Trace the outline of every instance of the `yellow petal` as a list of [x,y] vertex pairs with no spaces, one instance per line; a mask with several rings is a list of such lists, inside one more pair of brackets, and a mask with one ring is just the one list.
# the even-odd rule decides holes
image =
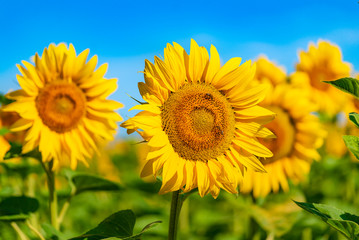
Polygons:
[[232,58],[222,66],[213,79],[212,84],[217,87],[218,86],[222,86],[221,83],[223,81],[223,77],[225,76],[234,70],[239,66],[241,62],[241,58],[237,57],[236,58]]
[[135,110],[141,110],[148,111],[152,113],[160,115],[161,113],[161,111],[159,107],[151,104],[142,104],[140,105],[136,105],[128,110],[128,111]]
[[208,167],[205,162],[200,161],[196,161],[196,170],[197,176],[198,190],[201,197],[204,197],[209,191],[210,184]]
[[32,120],[23,119],[19,119],[19,120],[14,123],[14,124],[9,127],[10,131],[14,132],[21,131],[25,130],[31,127],[32,126],[34,121]]
[[216,73],[219,71],[220,67],[220,58],[216,48],[212,45],[211,44],[210,52],[210,56],[211,56],[205,77],[205,82],[210,83],[211,83]]
[[255,157],[253,155],[251,156],[247,154],[244,155],[242,150],[237,147],[230,147],[231,152],[236,159],[242,164],[248,168],[259,172],[266,172],[266,171],[262,163]]
[[248,137],[237,132],[236,135],[237,137],[233,139],[233,141],[236,145],[253,154],[256,156],[261,157],[272,157],[273,155],[271,151],[263,145],[258,142],[259,141],[254,138]]

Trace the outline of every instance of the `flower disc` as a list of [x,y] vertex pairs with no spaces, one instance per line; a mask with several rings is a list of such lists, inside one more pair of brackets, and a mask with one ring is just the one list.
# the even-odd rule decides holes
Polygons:
[[189,160],[198,160],[206,162],[217,157],[222,154],[228,149],[234,135],[234,112],[227,100],[221,93],[212,86],[204,84],[187,84],[176,92],[171,94],[164,104],[161,115],[163,128],[167,135],[175,151],[183,158]]
[[75,84],[58,81],[47,85],[40,91],[38,96],[36,100],[36,106],[38,110],[39,115],[45,125],[46,125],[52,130],[59,133],[63,133],[68,131],[76,127],[80,119],[83,117],[86,112],[86,99],[84,93]]
[[293,120],[287,111],[277,106],[268,106],[267,108],[271,110],[277,114],[276,118],[271,122],[265,125],[266,127],[276,135],[276,138],[259,139],[259,141],[265,146],[273,152],[273,157],[267,158],[262,158],[261,161],[264,164],[268,164],[276,161],[277,160],[290,155],[293,149],[295,137],[295,129],[293,124]]
[[268,139],[259,139],[260,142],[273,152],[273,157],[265,158],[260,159],[268,173],[257,173],[249,169],[245,174],[241,191],[244,192],[253,192],[254,197],[265,196],[271,192],[278,192],[281,187],[286,192],[289,188],[288,179],[295,181],[301,180],[309,171],[312,160],[319,160],[320,156],[316,150],[322,145],[325,134],[317,117],[310,113],[317,110],[316,105],[311,102],[307,92],[285,83],[281,83],[277,84],[271,80],[271,73],[276,71],[267,71],[266,75],[256,79],[261,82],[265,82],[269,84],[267,97],[263,100],[262,105],[276,113],[276,119],[271,122],[264,125],[276,135],[276,138]]

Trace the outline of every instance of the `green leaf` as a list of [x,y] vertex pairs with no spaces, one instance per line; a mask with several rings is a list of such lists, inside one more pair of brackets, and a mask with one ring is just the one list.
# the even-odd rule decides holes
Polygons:
[[344,142],[347,147],[355,156],[359,161],[359,137],[348,135],[344,135],[343,138]]
[[50,240],[63,240],[67,239],[62,233],[57,230],[51,225],[47,223],[43,223],[42,225],[41,223],[42,228],[45,233],[45,239]]
[[0,128],[0,136],[4,136],[6,134],[10,132],[11,131],[7,128]]
[[14,215],[8,215],[0,216],[0,221],[23,221],[29,218],[29,215],[23,214],[18,214]]
[[346,77],[347,78],[343,78],[333,81],[325,81],[323,82],[328,83],[345,92],[354,95],[355,97],[359,97],[359,82],[358,80],[354,78]]
[[140,233],[134,235],[128,238],[123,238],[126,239],[139,239],[139,238],[142,234],[155,226],[160,223],[162,223],[162,221],[156,221],[154,222],[153,222],[149,224],[148,224],[142,229]]
[[121,190],[122,188],[119,184],[106,179],[102,178],[98,176],[82,173],[70,172],[72,173],[67,174],[71,181],[75,187],[76,188],[75,195],[87,191],[114,191]]
[[23,220],[27,218],[29,213],[32,213],[38,210],[39,206],[39,203],[37,199],[24,196],[19,196],[21,197],[10,197],[6,198],[0,202],[0,220],[11,221],[19,220]]
[[349,114],[349,118],[358,128],[359,126],[359,114],[354,112],[353,112]]
[[359,239],[359,217],[357,216],[343,211],[328,205],[320,204],[309,203],[299,202],[294,201],[298,206],[311,213],[315,215],[320,217],[322,220],[341,233],[346,237],[353,240],[355,239]]
[[133,231],[136,220],[136,218],[132,210],[123,210],[113,214],[100,223],[96,228],[94,228],[82,235],[69,240],[80,240],[84,239],[91,240],[98,240],[112,237],[119,238],[125,240],[134,239],[138,239],[143,233],[162,221],[156,221],[149,224],[144,227],[140,233],[133,235]]
[[276,203],[272,200],[271,204],[267,204],[261,207],[257,204],[253,204],[252,206],[248,207],[249,212],[260,226],[269,234],[273,234],[279,238],[291,230],[291,229],[295,223],[300,212],[300,209],[294,204],[290,200],[286,201],[282,201],[281,203]]

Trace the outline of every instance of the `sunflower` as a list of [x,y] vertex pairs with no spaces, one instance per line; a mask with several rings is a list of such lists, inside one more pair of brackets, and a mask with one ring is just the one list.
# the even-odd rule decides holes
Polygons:
[[86,60],[89,53],[88,49],[77,55],[72,44],[67,48],[65,44],[54,45],[50,43],[49,48],[45,48],[41,57],[36,52],[33,64],[22,60],[22,65],[17,66],[22,75],[17,75],[18,82],[22,89],[8,93],[6,97],[16,101],[4,107],[4,111],[13,111],[18,113],[21,118],[11,126],[10,131],[18,131],[27,130],[22,151],[26,153],[38,147],[41,153],[43,162],[49,162],[53,160],[53,169],[58,169],[60,165],[70,165],[74,170],[79,160],[87,166],[87,159],[97,152],[99,144],[112,139],[117,127],[116,122],[123,119],[113,110],[123,106],[119,103],[105,98],[117,88],[117,79],[105,79],[104,75],[107,70],[107,64],[103,64],[96,71],[97,56],[92,57],[87,63]]
[[[10,148],[11,147],[9,143],[4,136],[0,135],[0,161],[2,161],[6,153]],[[2,122],[2,118],[0,116],[0,130],[2,129],[6,129]],[[2,113],[0,109],[0,114]]]
[[309,172],[310,164],[313,159],[318,160],[321,158],[317,150],[323,143],[323,138],[325,133],[321,128],[318,118],[310,113],[315,110],[315,106],[309,100],[305,92],[288,84],[282,84],[272,87],[271,91],[261,105],[269,109],[277,114],[275,120],[265,125],[264,126],[273,132],[278,137],[274,139],[260,139],[261,143],[269,148],[273,153],[273,157],[267,158],[261,158],[261,161],[268,173],[258,173],[248,169],[244,175],[243,185],[241,187],[241,191],[247,193],[252,191],[255,197],[266,196],[270,191],[278,192],[281,187],[284,191],[288,191],[288,179],[295,181],[302,180],[305,175]]
[[331,115],[337,114],[341,110],[346,98],[345,94],[341,93],[334,87],[322,81],[332,81],[340,78],[349,76],[351,68],[349,63],[343,61],[341,51],[337,46],[325,41],[318,41],[318,47],[311,43],[308,52],[301,51],[299,54],[299,62],[296,66],[296,73],[292,75],[291,80],[295,85],[303,86],[310,91],[310,95],[312,100],[319,105],[319,110],[327,113]]
[[343,135],[346,135],[346,130],[343,126],[339,126],[339,124],[335,123],[327,123],[325,124],[325,128],[327,131],[327,136],[325,140],[325,147],[326,153],[330,156],[340,159],[348,152],[345,144],[343,140]]
[[282,67],[277,66],[277,65],[269,60],[268,59],[265,55],[261,55],[256,61],[256,71],[255,76],[254,78],[264,83],[270,83],[273,85],[277,85],[286,82],[287,78],[285,69]]
[[249,60],[240,66],[241,58],[232,58],[221,67],[218,53],[215,47],[211,45],[210,58],[206,48],[198,46],[193,39],[189,55],[178,43],[168,44],[164,51],[164,60],[155,57],[154,65],[146,59],[144,74],[145,82],[140,82],[138,86],[145,103],[131,108],[142,111],[120,125],[127,128],[128,134],[137,131],[148,143],[149,150],[141,173],[141,177],[162,175],[162,186],[159,193],[165,193],[182,189],[184,193],[197,188],[201,196],[211,193],[214,198],[218,196],[220,189],[224,189],[229,192],[236,193],[239,182],[241,182],[243,170],[249,168],[259,171],[265,171],[261,162],[254,156],[271,157],[272,153],[256,139],[275,136],[267,129],[261,126],[274,118],[274,113],[257,105],[265,96],[265,86],[258,84],[253,86],[252,81],[256,70]]
[[[9,132],[1,136],[0,137],[0,162],[4,157],[7,151],[9,151],[11,146],[8,142],[15,142],[21,144],[23,143],[24,137],[24,131],[20,132],[13,133]],[[6,112],[2,111],[2,106],[0,109],[0,129],[2,129],[6,132],[10,126],[18,120],[20,119],[20,117],[17,113],[13,112]]]

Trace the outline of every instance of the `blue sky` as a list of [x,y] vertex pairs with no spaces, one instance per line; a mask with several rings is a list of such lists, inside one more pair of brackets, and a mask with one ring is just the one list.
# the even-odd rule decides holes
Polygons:
[[359,6],[358,0],[316,1],[223,1],[111,1],[107,0],[95,1],[7,1],[2,3],[0,9],[0,51],[2,55],[0,59],[0,93],[19,88],[16,79],[17,70],[15,65],[23,60],[29,60],[36,52],[40,52],[51,43],[73,43],[78,53],[89,47],[91,55],[98,55],[100,63],[109,62],[109,69],[105,77],[118,79],[119,89],[110,97],[125,104],[125,108],[119,111],[124,118],[134,115],[126,111],[136,103],[125,94],[140,98],[136,83],[143,80],[143,75],[137,71],[143,71],[145,59],[153,60],[154,55],[163,55],[163,49],[168,42],[177,42],[189,51],[190,39],[194,39],[201,45],[209,48],[211,44],[215,45],[223,62],[233,57],[241,57],[245,60],[254,59],[261,54],[265,54],[272,60],[285,67],[289,73],[293,71],[299,49],[306,50],[310,41],[315,42],[319,39],[326,39],[340,46],[345,60],[353,64],[355,72],[359,71]]

